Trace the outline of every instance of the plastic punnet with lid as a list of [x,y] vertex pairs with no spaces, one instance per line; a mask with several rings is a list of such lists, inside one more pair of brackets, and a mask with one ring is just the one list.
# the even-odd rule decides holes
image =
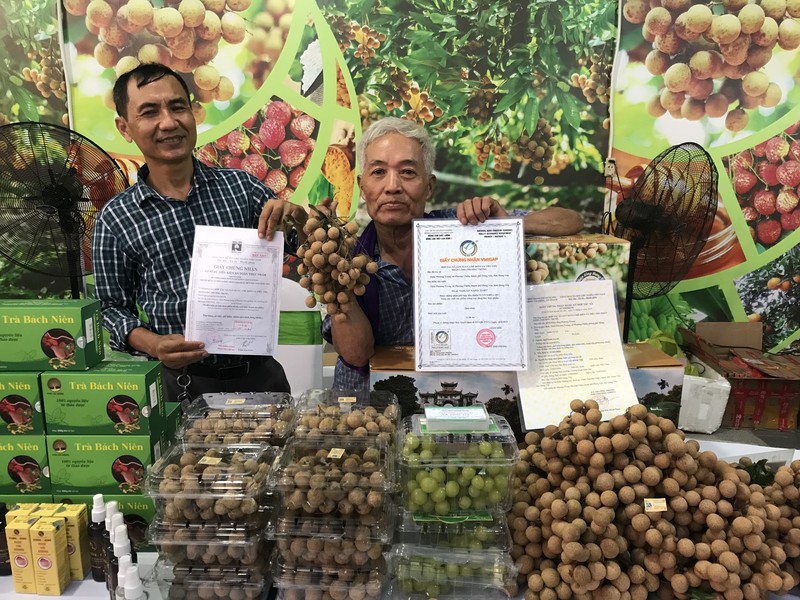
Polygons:
[[253,393],[211,393],[201,395],[186,408],[183,427],[178,436],[188,443],[227,444],[256,443],[267,443],[281,446],[293,431],[296,414],[293,397],[287,393],[255,392]]
[[227,446],[182,443],[172,446],[148,471],[145,481],[146,494],[154,499],[157,509],[164,520],[181,522],[188,521],[261,521],[264,517],[263,510],[268,504],[266,481],[270,467],[280,450],[276,447],[263,445],[249,445]]
[[518,461],[519,453],[513,432],[505,419],[496,415],[490,415],[489,427],[483,431],[461,432],[429,432],[423,415],[413,415],[402,420],[397,445],[399,472],[398,476],[403,506],[414,515],[467,516],[479,513],[494,513],[507,511],[511,504],[511,480],[513,465]]
[[178,522],[156,517],[148,528],[149,541],[157,547],[162,556],[174,563],[186,561],[207,565],[225,565],[229,564],[252,565],[259,561],[259,557],[269,555],[269,547],[263,527],[256,523],[245,521],[188,521]]
[[291,439],[270,471],[268,488],[274,491],[285,508],[291,511],[301,511],[308,515],[325,515],[345,518],[356,515],[382,514],[384,503],[390,501],[389,494],[395,489],[394,466],[388,446],[373,439],[364,438],[328,437],[323,440]]
[[156,564],[152,573],[148,579],[146,587],[151,590],[157,589],[163,600],[259,600],[268,588],[268,581],[262,570],[246,566],[204,566],[188,563],[180,563],[174,564],[167,560],[159,559]]
[[298,438],[318,439],[328,435],[341,435],[359,438],[374,438],[393,445],[397,429],[400,413],[397,397],[393,393],[384,391],[309,389],[302,395],[298,406],[299,414],[297,423],[293,434]]
[[352,600],[356,598],[363,600],[377,600],[381,597],[386,577],[386,563],[382,556],[361,566],[343,566],[335,564],[327,566],[308,566],[293,564],[285,564],[277,550],[273,556],[271,573],[273,585],[281,591],[284,600],[300,600],[329,597],[333,600]]
[[444,517],[416,518],[409,512],[403,510],[396,526],[395,543],[430,547],[461,552],[510,552],[512,547],[511,537],[504,514],[490,514],[473,519],[465,517]]
[[396,600],[446,598],[455,600],[465,598],[480,598],[484,599],[513,597],[517,591],[517,568],[509,555],[503,552],[470,552],[399,544],[394,546],[387,559],[390,579],[386,597]]

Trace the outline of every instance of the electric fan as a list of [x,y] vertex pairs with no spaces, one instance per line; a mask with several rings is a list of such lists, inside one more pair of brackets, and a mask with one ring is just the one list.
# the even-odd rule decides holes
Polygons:
[[638,178],[631,189],[617,204],[614,223],[609,222],[607,232],[631,242],[623,339],[627,340],[630,323],[632,299],[640,300],[666,294],[687,274],[704,246],[712,227],[717,208],[717,170],[709,154],[698,144],[687,142],[669,148],[653,159]]
[[22,268],[49,276],[69,277],[72,297],[79,298],[82,285],[82,277],[91,272],[91,236],[96,215],[108,200],[128,186],[127,178],[114,160],[103,150],[89,139],[67,128],[45,123],[23,122],[0,127],[0,254]]

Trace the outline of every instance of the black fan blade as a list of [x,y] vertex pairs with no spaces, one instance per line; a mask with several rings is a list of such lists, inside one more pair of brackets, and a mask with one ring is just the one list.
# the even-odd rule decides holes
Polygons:
[[617,207],[614,234],[631,242],[631,251],[636,253],[632,293],[634,298],[643,299],[666,293],[686,276],[703,248],[711,231],[717,208],[717,171],[711,158],[701,146],[693,143],[684,143],[667,149],[651,162],[637,180],[628,196]]
[[24,268],[48,275],[78,278],[87,273],[90,260],[91,235],[97,213],[108,200],[127,187],[128,181],[123,171],[108,154],[87,138],[66,128],[44,123],[17,123],[0,127],[0,253],[14,263]]

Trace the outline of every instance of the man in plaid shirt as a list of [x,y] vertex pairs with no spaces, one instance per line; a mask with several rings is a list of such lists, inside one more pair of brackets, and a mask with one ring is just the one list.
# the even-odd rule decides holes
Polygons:
[[[208,355],[201,342],[186,340],[183,336],[195,225],[258,228],[259,236],[270,238],[287,216],[303,223],[307,215],[302,208],[280,200],[261,181],[241,170],[206,167],[192,156],[197,134],[187,84],[174,72],[161,64],[144,64],[120,76],[115,85],[116,127],[125,139],[136,144],[146,160],[136,184],[114,197],[103,209],[97,219],[93,241],[93,263],[97,297],[101,300],[104,324],[111,334],[111,348],[160,360],[165,368],[165,382],[170,400],[193,398],[202,393],[234,391],[291,391],[282,366],[271,357]],[[140,317],[138,307],[147,319]]]
[[[414,343],[413,322],[412,221],[417,218],[458,218],[464,225],[484,222],[487,218],[509,216],[496,199],[486,196],[467,199],[455,208],[425,212],[425,204],[433,196],[436,180],[434,173],[434,147],[425,129],[410,120],[388,117],[371,124],[359,141],[357,161],[362,170],[357,180],[371,221],[362,233],[353,254],[363,251],[378,262],[379,269],[371,278],[365,294],[352,304],[346,320],[326,318],[322,325],[323,336],[333,344],[339,356],[335,368],[334,389],[369,389],[369,361],[377,345],[410,345]],[[554,236],[575,234],[583,228],[583,220],[578,212],[558,207],[551,207],[535,212],[513,212],[512,216],[524,216],[524,230],[529,234]]]

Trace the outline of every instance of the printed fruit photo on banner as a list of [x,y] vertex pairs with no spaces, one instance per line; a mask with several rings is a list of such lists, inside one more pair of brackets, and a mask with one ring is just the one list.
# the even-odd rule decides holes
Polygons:
[[585,212],[591,220],[602,212],[602,164],[608,149],[608,110],[610,75],[616,29],[616,4],[597,0],[554,2],[442,2],[437,0],[365,2],[361,0],[340,0],[317,3],[336,38],[355,92],[362,129],[385,115],[407,118],[425,126],[436,142],[437,191],[431,205],[448,206],[477,193],[496,196],[507,208],[538,208],[555,203]]
[[[193,110],[201,133],[233,115],[256,94],[281,54],[293,20],[294,0],[63,0],[65,16],[65,40],[69,49],[74,127],[109,150],[125,151],[121,139],[111,124],[114,107],[111,95],[113,84],[119,76],[141,63],[156,62],[168,65],[182,76],[190,89]],[[97,119],[98,115],[109,113],[109,119]]]
[[0,59],[0,126],[15,122],[30,121],[45,122],[63,126],[69,125],[66,98],[66,84],[61,53],[61,46],[57,14],[57,0],[36,0],[28,2],[5,2],[0,5],[0,39],[3,49]]
[[729,179],[743,216],[748,225],[749,232],[759,252],[761,252],[793,234],[800,225],[800,210],[798,206],[798,188],[800,184],[800,122],[791,125],[784,130],[753,146],[737,153],[723,158]]
[[214,141],[196,149],[196,157],[206,165],[242,169],[266,184],[282,199],[290,199],[304,175],[315,146],[318,123],[314,118],[277,97],[273,97],[264,107],[248,118],[238,127]]
[[735,286],[748,320],[752,322],[761,322],[763,326],[763,344],[765,349],[775,350],[783,347],[797,338],[797,330],[800,323],[800,247],[795,246],[780,257],[768,263],[763,267],[736,279]]
[[659,152],[664,146],[692,140],[707,146],[722,144],[758,132],[790,110],[800,99],[795,83],[797,49],[800,43],[800,2],[780,0],[733,0],[716,3],[694,0],[621,0],[622,21],[614,98],[615,114],[625,116],[616,121],[614,135],[626,149],[632,145]]
[[[689,272],[684,277],[684,281],[713,274],[745,262],[745,257],[727,209],[723,203],[722,198],[718,197],[718,204],[711,230],[705,241],[703,247]],[[612,212],[631,193],[637,181],[649,164],[648,159],[615,149],[614,154],[618,176],[613,182]]]

